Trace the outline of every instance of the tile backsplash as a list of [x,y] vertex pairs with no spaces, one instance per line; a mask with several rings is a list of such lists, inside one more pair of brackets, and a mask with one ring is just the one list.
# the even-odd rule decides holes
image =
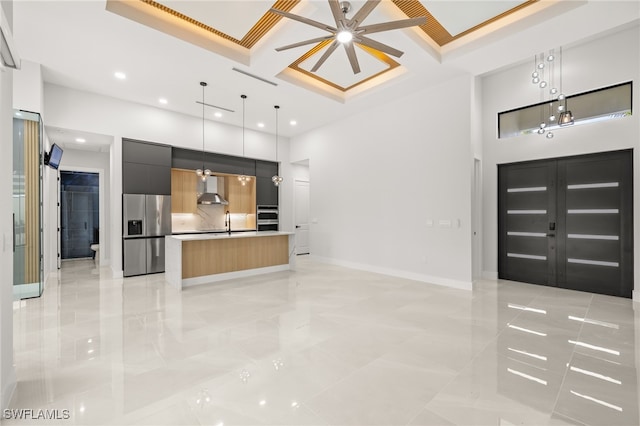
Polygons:
[[[226,210],[226,206],[222,205],[199,205],[196,214],[184,213],[176,213],[172,214],[172,233],[195,231],[211,230],[214,229],[221,230],[225,228],[224,223],[224,217]],[[232,230],[256,229],[256,214],[235,213],[231,215],[231,226]]]

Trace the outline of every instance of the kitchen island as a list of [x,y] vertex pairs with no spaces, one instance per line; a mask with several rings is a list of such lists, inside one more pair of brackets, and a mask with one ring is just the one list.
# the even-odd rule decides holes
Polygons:
[[184,287],[255,275],[272,272],[295,269],[294,234],[289,232],[273,232],[263,231],[259,232],[217,233],[177,235],[167,236],[165,240],[165,279],[173,287],[180,290]]

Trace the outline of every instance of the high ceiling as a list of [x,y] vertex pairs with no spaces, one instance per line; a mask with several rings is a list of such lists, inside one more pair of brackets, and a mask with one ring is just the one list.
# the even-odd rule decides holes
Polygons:
[[[375,107],[460,75],[480,75],[527,60],[538,52],[579,42],[595,35],[638,20],[638,1],[519,1],[383,0],[366,19],[366,25],[424,15],[428,17],[427,25],[371,34],[371,38],[405,52],[400,58],[356,49],[362,72],[354,75],[344,50],[337,49],[316,74],[308,71],[327,46],[311,44],[276,53],[275,48],[330,34],[321,29],[272,14],[268,10],[273,6],[322,23],[336,25],[327,0],[238,0],[232,1],[208,0],[107,0],[57,1],[14,0],[14,36],[22,59],[42,64],[45,82],[88,91],[195,116],[201,117],[202,81],[208,82],[204,101],[236,112],[207,108],[207,119],[242,126],[242,94],[247,94],[245,127],[271,133],[275,131],[274,104],[281,105],[279,134],[291,137],[361,111]],[[364,1],[352,1],[352,15],[363,5]],[[126,73],[126,79],[113,78],[116,71]]]

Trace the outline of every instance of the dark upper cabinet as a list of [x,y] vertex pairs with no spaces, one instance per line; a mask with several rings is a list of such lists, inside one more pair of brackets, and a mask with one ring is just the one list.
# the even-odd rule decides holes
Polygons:
[[148,194],[171,195],[171,173],[172,149],[168,146],[124,139],[123,144],[123,193],[134,194]]
[[123,162],[123,193],[128,194],[146,194],[171,195],[171,167],[136,163]]
[[256,173],[255,176],[263,177],[267,177],[271,178],[273,176],[278,174],[278,163],[261,160],[255,160]]
[[213,172],[232,174],[255,176],[255,160],[247,158],[224,155],[206,152],[204,154],[200,151],[178,148],[174,148],[173,152],[172,167],[191,170],[195,170],[204,167],[209,169]]
[[172,150],[170,146],[156,144],[131,140],[123,139],[123,147],[122,154],[123,162],[157,165],[171,167],[172,157]]
[[278,205],[278,188],[272,183],[271,177],[257,176],[256,179],[256,205]]

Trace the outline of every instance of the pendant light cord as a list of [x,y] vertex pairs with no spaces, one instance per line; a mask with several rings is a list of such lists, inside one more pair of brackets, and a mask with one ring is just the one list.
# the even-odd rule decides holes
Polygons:
[[276,113],[276,162],[278,162],[278,111],[280,107],[277,105],[274,106]]
[[243,105],[242,120],[242,129],[243,153],[243,158],[245,155],[245,103],[247,96],[243,94],[244,95],[241,95]]
[[201,82],[202,90],[202,154],[203,167],[202,169],[204,173],[205,167],[205,88],[208,84],[205,82]]

